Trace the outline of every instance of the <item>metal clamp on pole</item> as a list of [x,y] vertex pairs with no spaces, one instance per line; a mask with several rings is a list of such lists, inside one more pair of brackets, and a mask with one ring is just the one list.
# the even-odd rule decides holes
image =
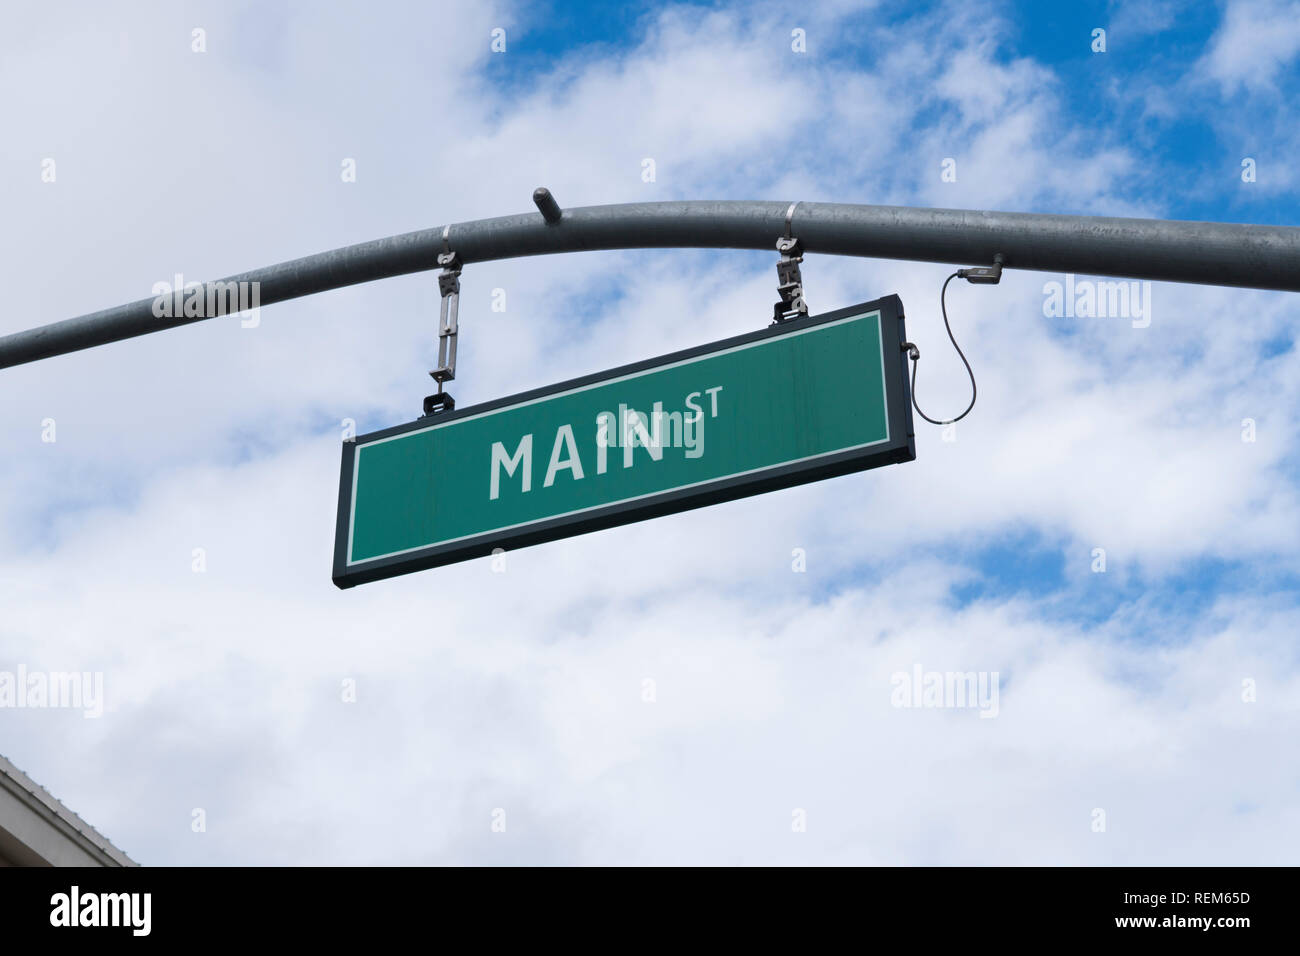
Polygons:
[[437,263],[443,270],[439,276],[439,287],[441,298],[439,333],[438,367],[429,373],[438,383],[438,392],[424,399],[423,410],[425,417],[439,412],[454,410],[455,402],[452,396],[444,391],[445,383],[455,379],[458,331],[458,305],[462,264],[458,254],[447,249],[447,230],[444,230],[444,251],[437,256]]
[[800,265],[803,257],[803,248],[800,240],[792,236],[792,222],[797,202],[789,206],[785,219],[785,235],[777,240],[776,248],[783,258],[777,263],[779,302],[774,305],[773,324],[779,324],[807,315],[809,310],[804,297]]

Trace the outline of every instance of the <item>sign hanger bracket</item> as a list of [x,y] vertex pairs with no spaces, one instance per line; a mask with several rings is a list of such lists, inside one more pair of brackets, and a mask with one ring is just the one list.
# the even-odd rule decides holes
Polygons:
[[773,323],[777,325],[808,315],[809,311],[804,296],[800,264],[803,257],[803,244],[792,233],[793,214],[799,204],[797,200],[788,207],[785,217],[785,234],[776,241],[776,248],[782,257],[777,264],[778,285],[777,289],[780,300],[774,304]]
[[438,366],[428,374],[439,384],[436,394],[424,398],[423,413],[426,417],[442,411],[450,411],[455,409],[455,399],[444,390],[445,383],[455,379],[458,336],[458,310],[462,262],[458,254],[449,248],[449,225],[443,231],[443,251],[437,255],[437,263],[442,269],[438,279],[441,299],[438,339]]

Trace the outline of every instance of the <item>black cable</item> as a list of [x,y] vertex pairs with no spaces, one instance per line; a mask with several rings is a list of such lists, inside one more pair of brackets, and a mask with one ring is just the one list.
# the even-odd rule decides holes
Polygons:
[[918,414],[927,422],[937,425],[951,424],[964,418],[973,408],[976,401],[977,391],[976,382],[970,365],[961,349],[956,342],[952,332],[946,310],[946,292],[949,282],[962,275],[962,269],[946,278],[941,291],[941,310],[946,330],[950,340],[966,368],[972,385],[972,396],[969,404],[965,410],[955,418],[942,421],[938,421],[927,416],[918,406],[915,385],[917,368],[919,364],[920,354],[919,348],[911,343],[904,343],[903,347],[907,349],[913,364],[911,382],[912,404]]

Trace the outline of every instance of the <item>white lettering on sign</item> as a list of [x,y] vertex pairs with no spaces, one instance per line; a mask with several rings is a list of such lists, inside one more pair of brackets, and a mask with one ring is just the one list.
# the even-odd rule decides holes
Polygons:
[[[608,449],[622,447],[622,468],[633,468],[638,461],[663,461],[665,448],[680,448],[687,459],[698,459],[704,455],[704,430],[705,408],[698,400],[707,395],[710,418],[719,416],[719,394],[725,387],[716,386],[688,394],[683,401],[686,410],[666,412],[662,401],[656,401],[648,414],[621,403],[617,413],[602,410],[595,418],[595,475],[606,474],[609,466]],[[489,500],[500,499],[503,473],[508,480],[518,477],[521,494],[532,489],[533,454],[533,433],[523,435],[512,455],[501,441],[491,445]],[[573,425],[564,423],[557,428],[542,484],[543,488],[553,487],[561,472],[569,472],[572,481],[584,480],[586,475]],[[645,450],[648,457],[637,457],[634,451],[638,447]]]
[[500,487],[500,475],[499,466],[505,469],[507,477],[512,477],[522,464],[522,492],[531,491],[532,453],[533,434],[524,435],[513,456],[507,457],[504,445],[500,442],[494,442],[491,451],[490,499],[494,500],[499,497]]
[[[558,429],[543,485],[543,487],[550,487],[554,482],[557,472],[562,469],[571,470],[574,480],[581,480],[584,476],[583,470],[577,449],[572,427],[566,423]],[[560,460],[562,446],[568,457]],[[494,469],[494,479],[496,474]]]

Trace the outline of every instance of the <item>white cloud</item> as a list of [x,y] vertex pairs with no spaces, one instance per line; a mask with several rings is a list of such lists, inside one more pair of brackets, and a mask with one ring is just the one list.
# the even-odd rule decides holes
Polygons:
[[1234,0],[1226,6],[1222,23],[1203,61],[1204,68],[1221,86],[1225,93],[1232,94],[1243,88],[1250,93],[1275,89],[1275,79],[1280,71],[1290,66],[1300,52],[1300,5],[1290,0]]

